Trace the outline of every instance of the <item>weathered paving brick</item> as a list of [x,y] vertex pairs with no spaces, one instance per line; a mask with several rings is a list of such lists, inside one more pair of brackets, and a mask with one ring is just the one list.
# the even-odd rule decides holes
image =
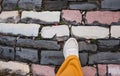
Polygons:
[[55,68],[50,66],[37,65],[33,64],[32,66],[32,70],[33,76],[55,76],[55,71],[54,73]]
[[120,47],[119,42],[120,44],[120,40],[112,40],[108,39],[110,40],[106,39],[108,40],[98,40],[97,44],[98,43],[99,52],[100,51],[118,51]]
[[59,37],[63,37],[67,36],[68,38],[69,34],[69,29],[67,25],[61,25],[59,26],[54,26],[50,27],[52,26],[47,26],[42,28],[41,33],[42,38],[48,38],[49,39],[55,37],[53,36]]
[[60,12],[58,11],[51,11],[53,12],[47,11],[40,12],[28,11],[23,11],[22,14],[21,18],[21,22],[27,23],[31,23],[44,24],[52,24],[59,23],[60,19]]
[[120,30],[120,26],[111,26],[111,37],[118,38],[120,37],[120,32],[119,34]]
[[95,44],[91,44],[84,41],[80,41],[79,44],[79,51],[87,51],[96,52],[97,50],[97,45]]
[[50,49],[59,50],[60,49],[60,45],[58,45],[56,41],[42,40],[38,40],[24,39],[18,39],[17,42],[16,46],[17,45],[19,47],[23,47],[32,48],[45,49]]
[[120,0],[102,0],[101,4],[101,8],[111,10],[120,10]]
[[80,24],[82,20],[82,16],[79,10],[62,10],[62,18],[66,23],[71,24],[79,25]]
[[107,65],[105,64],[98,64],[98,72],[99,76],[107,76]]
[[20,9],[29,10],[35,10],[33,9],[37,10],[41,10],[42,0],[20,0],[18,4],[18,5]]
[[3,11],[0,15],[0,23],[17,23],[20,19],[18,12],[19,11]]
[[16,58],[14,59],[21,61],[29,62],[33,62],[37,63],[38,61],[38,52],[37,51],[39,50],[31,49],[23,48],[19,47],[16,47]]
[[96,68],[90,66],[86,66],[82,68],[83,74],[85,76],[96,76],[96,72],[97,74],[96,69]]
[[85,66],[87,64],[88,58],[88,53],[79,53],[79,58],[82,66]]
[[34,24],[12,24],[4,23],[0,23],[0,31],[1,33],[10,34],[17,35],[30,36],[38,36],[40,25]]
[[61,65],[63,63],[64,59],[63,52],[61,51],[53,51],[49,50],[51,51],[43,50],[41,52],[41,59],[40,63],[42,64],[53,65]]
[[[29,67],[26,63],[12,62],[13,61],[6,62],[0,61],[0,70],[3,71],[10,73],[9,74],[9,75],[13,73],[14,75],[21,76],[26,76],[27,74],[28,72],[29,74]],[[4,76],[4,75],[3,74],[3,76]]]
[[86,17],[87,21],[87,25],[88,24],[96,23],[97,21],[97,23],[106,24],[110,25],[111,23],[116,22],[116,24],[119,20],[120,18],[119,14],[120,16],[120,12],[116,12],[106,11],[90,11],[92,12],[87,12]]
[[106,63],[104,64],[111,63],[118,63],[119,65],[120,61],[120,53],[116,52],[118,53],[105,52],[99,52],[96,54],[90,55],[89,58],[89,64],[102,63]]
[[114,64],[109,64],[108,67],[108,75],[111,76],[120,76],[120,65]]
[[109,29],[104,27],[96,26],[72,26],[72,27],[71,31],[73,36],[80,38],[93,39],[103,38],[107,38],[109,34]]

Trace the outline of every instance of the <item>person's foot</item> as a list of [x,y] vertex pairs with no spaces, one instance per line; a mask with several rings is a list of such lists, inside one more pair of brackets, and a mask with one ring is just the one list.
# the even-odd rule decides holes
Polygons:
[[72,55],[77,55],[75,56],[79,57],[78,54],[78,47],[79,49],[77,41],[75,38],[71,38],[67,40],[64,46],[63,51],[63,52],[65,59],[69,56]]

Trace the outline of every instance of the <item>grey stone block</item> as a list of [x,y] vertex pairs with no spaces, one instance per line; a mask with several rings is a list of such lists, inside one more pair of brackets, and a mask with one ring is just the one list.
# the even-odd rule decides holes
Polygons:
[[85,66],[87,64],[88,58],[88,53],[79,53],[79,58],[82,66]]
[[43,50],[41,52],[41,63],[40,61],[41,64],[54,65],[61,65],[63,63],[64,59],[63,52],[61,51],[53,51],[49,50],[51,51]]

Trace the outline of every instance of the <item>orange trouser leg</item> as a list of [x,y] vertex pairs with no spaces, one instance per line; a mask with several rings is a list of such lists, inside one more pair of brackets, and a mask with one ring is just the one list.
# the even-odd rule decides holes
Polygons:
[[66,59],[58,71],[56,75],[57,76],[83,76],[82,69],[80,62],[80,61],[77,56],[72,55],[66,58]]

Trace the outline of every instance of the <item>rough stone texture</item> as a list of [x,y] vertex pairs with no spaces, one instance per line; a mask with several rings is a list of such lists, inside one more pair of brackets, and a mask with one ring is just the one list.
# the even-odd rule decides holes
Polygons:
[[80,38],[93,39],[103,38],[107,38],[109,34],[109,29],[104,27],[94,26],[72,26],[72,27],[71,31],[73,36]]
[[82,66],[85,66],[87,64],[88,58],[88,53],[79,53],[79,58]]
[[96,72],[97,73],[95,68],[94,67],[86,66],[82,68],[83,74],[85,76],[96,76]]
[[110,40],[106,39],[108,40],[98,40],[98,44],[97,42],[99,50],[100,51],[119,51],[120,47],[120,40],[112,40],[108,39]]
[[10,34],[17,35],[30,36],[38,36],[40,25],[34,24],[12,24],[0,23],[0,31],[1,33]]
[[97,8],[97,5],[92,3],[71,3],[69,6],[70,9],[81,10],[93,10]]
[[120,38],[120,32],[119,34],[120,30],[120,26],[111,26],[111,37],[118,38]]
[[0,23],[17,23],[20,19],[18,12],[19,11],[3,11],[0,15]]
[[35,10],[33,9],[37,10],[41,10],[42,0],[20,0],[18,4],[18,5],[20,9],[29,10]]
[[98,64],[98,72],[99,76],[107,76],[107,65],[105,64]]
[[6,62],[0,61],[0,70],[5,70],[9,72],[7,73],[11,73],[9,74],[13,73],[17,74],[19,76],[26,76],[27,74],[28,72],[29,74],[29,66],[25,63],[11,62],[13,61]]
[[47,11],[40,12],[28,11],[23,11],[22,14],[21,18],[21,22],[27,23],[31,23],[44,24],[52,24],[59,23],[60,19],[60,12],[58,11],[51,11],[53,12]]
[[120,10],[120,0],[102,0],[101,4],[101,8],[111,10]]
[[120,53],[116,53],[106,52],[99,52],[96,54],[90,55],[89,58],[89,64],[102,63],[106,63],[104,64],[111,63],[119,63],[120,65]]
[[64,59],[63,52],[61,51],[53,51],[49,50],[51,51],[43,50],[41,52],[41,64],[47,64],[51,65],[49,64],[54,65],[61,65],[63,63]]
[[14,58],[14,48],[13,47],[1,46],[0,47],[0,58],[3,58],[8,60],[11,59],[13,60]]
[[62,10],[62,18],[66,23],[71,24],[79,25],[80,24],[82,20],[82,16],[79,10]]
[[61,25],[59,26],[54,26],[50,27],[52,26],[43,27],[41,31],[41,34],[42,38],[48,38],[49,39],[54,37],[54,36],[58,37],[62,37],[69,36],[69,29],[67,25]]
[[108,75],[111,76],[120,76],[120,65],[114,64],[109,64],[108,67]]
[[16,50],[16,60],[28,62],[36,62],[37,64],[38,60],[38,52],[37,51],[39,50],[31,49],[23,48],[17,47]]
[[58,45],[56,41],[44,40],[38,40],[24,39],[19,39],[18,38],[17,43],[16,45],[20,47],[34,48],[43,49],[50,49],[59,50],[60,49],[60,45]]
[[109,24],[113,23],[117,23],[119,21],[120,17],[119,14],[120,16],[120,12],[116,12],[106,11],[90,11],[92,12],[87,12],[86,17],[87,20],[87,24],[98,23],[111,25]]
[[97,50],[97,45],[95,44],[91,44],[84,41],[80,41],[79,44],[79,51],[85,51],[96,52]]
[[5,10],[9,11],[17,9],[17,4],[18,0],[3,0],[2,7],[3,5],[3,10]]
[[32,66],[32,70],[33,76],[55,76],[55,71],[54,73],[55,68],[53,67],[47,66],[37,65],[33,64]]

